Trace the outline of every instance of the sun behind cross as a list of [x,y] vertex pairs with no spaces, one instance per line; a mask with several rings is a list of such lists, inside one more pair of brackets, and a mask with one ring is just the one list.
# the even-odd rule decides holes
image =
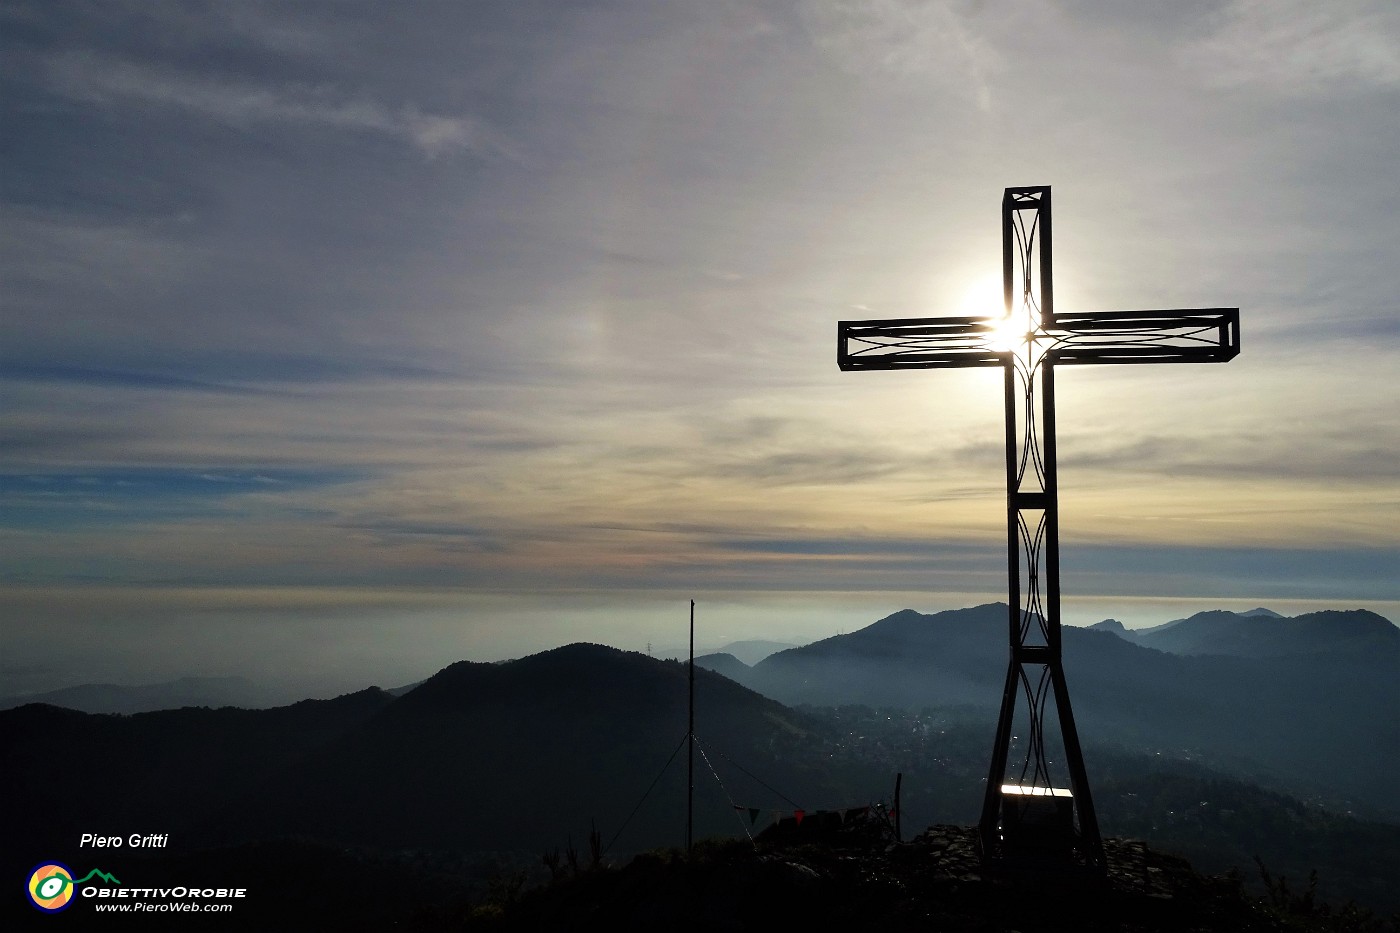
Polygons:
[[1022,302],[1008,313],[997,317],[988,317],[984,325],[987,333],[987,346],[997,352],[1013,352],[1027,371],[1035,368],[1039,361],[1055,342],[1055,336],[1045,331],[1028,303]]

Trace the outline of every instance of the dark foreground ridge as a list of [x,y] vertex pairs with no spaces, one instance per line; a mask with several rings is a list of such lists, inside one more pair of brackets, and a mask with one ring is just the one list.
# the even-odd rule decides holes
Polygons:
[[1250,897],[1237,877],[1204,877],[1185,860],[1153,851],[1137,840],[1107,839],[1108,877],[1047,868],[987,868],[978,860],[974,828],[939,825],[904,843],[850,848],[822,845],[753,847],[747,841],[711,840],[698,845],[690,865],[677,849],[643,854],[621,869],[586,870],[543,887],[467,908],[465,916],[443,917],[443,928],[490,931],[589,930],[770,931],[774,930],[939,931],[958,933],[1057,931],[1197,931],[1203,933],[1252,933],[1266,931],[1379,931],[1396,929],[1365,912],[1315,905],[1305,891],[1291,893],[1274,881],[1267,898]]

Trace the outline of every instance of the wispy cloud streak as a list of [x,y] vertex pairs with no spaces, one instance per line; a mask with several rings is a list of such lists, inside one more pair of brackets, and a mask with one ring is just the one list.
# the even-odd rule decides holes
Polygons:
[[853,73],[884,78],[934,79],[971,97],[984,111],[991,108],[993,100],[991,77],[1002,67],[1001,56],[974,25],[976,6],[955,0],[808,0],[802,8],[816,45],[830,55],[839,66]]
[[1394,90],[1400,87],[1400,8],[1387,0],[1338,0],[1322,4],[1306,0],[1234,0],[1218,16],[1213,34],[1186,47],[1181,56],[1183,63],[1221,85],[1259,85],[1299,95],[1319,95],[1337,87]]
[[54,90],[73,99],[102,104],[133,103],[176,109],[233,125],[274,124],[327,127],[386,135],[408,142],[429,158],[466,151],[482,158],[518,160],[521,152],[506,136],[475,117],[427,113],[410,103],[394,107],[370,97],[350,95],[331,85],[285,84],[277,86],[164,70],[95,54],[74,52],[61,55],[50,63],[49,73]]

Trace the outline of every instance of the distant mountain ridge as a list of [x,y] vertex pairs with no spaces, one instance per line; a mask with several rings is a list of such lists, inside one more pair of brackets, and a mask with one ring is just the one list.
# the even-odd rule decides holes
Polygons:
[[696,667],[702,667],[720,674],[735,682],[747,686],[753,673],[752,667],[729,653],[716,653],[695,657]]
[[760,640],[756,639],[732,642],[718,649],[715,653],[726,653],[731,655],[741,662],[748,666],[753,666],[772,654],[798,646],[791,643],[768,640]]
[[275,698],[246,678],[235,676],[219,677],[191,676],[148,685],[86,684],[37,693],[0,698],[0,711],[37,702],[91,713],[117,713],[128,714],[195,706],[261,708],[273,705]]
[[1122,636],[1128,631],[1123,623],[1117,619],[1109,618],[1093,624],[1087,627],[1090,630],[1105,631]]
[[1242,614],[1215,609],[1153,627],[1131,630],[1099,623],[1091,628],[1110,631],[1134,643],[1182,655],[1226,655],[1240,657],[1267,658],[1315,654],[1365,654],[1378,651],[1387,654],[1400,651],[1400,629],[1380,615],[1366,610],[1325,610],[1288,618],[1266,609],[1256,609]]
[[[1064,662],[1079,734],[1137,749],[1176,749],[1297,794],[1325,787],[1334,801],[1351,800],[1375,811],[1400,815],[1393,797],[1391,776],[1400,769],[1400,663],[1400,629],[1376,614],[1361,610],[1313,613],[1290,620],[1205,612],[1148,634],[1178,645],[1230,644],[1236,653],[1178,654],[1136,643],[1109,626],[1063,629]],[[994,722],[1008,666],[1008,607],[1003,603],[926,615],[904,609],[858,631],[776,654],[755,666],[748,682],[754,688],[787,704],[895,706],[911,710],[965,704],[985,709]],[[1239,647],[1235,634],[1241,629],[1277,636],[1277,650],[1265,651],[1267,640]]]
[[[712,649],[697,647],[697,657],[728,654],[747,666],[753,666],[772,654],[795,647],[793,643],[755,639],[731,642],[720,647]],[[662,650],[657,656],[664,659],[686,661],[689,655],[686,648]]]

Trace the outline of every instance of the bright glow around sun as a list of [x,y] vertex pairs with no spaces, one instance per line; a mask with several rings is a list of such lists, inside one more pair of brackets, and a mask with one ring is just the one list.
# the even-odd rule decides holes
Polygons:
[[960,307],[961,313],[969,317],[985,318],[987,331],[986,345],[994,351],[1030,354],[1029,345],[1034,328],[1025,307],[1016,307],[1009,313],[1005,312],[1001,278],[997,276],[988,276],[976,281],[964,294]]
[[986,318],[988,330],[987,346],[998,352],[1015,352],[1025,343],[1027,329],[1018,314],[1005,314],[1001,276],[988,275],[975,281],[964,293],[959,309],[962,314],[969,317]]
[[987,344],[990,348],[998,352],[1014,352],[1022,349],[1027,341],[1027,323],[1022,315],[1014,313],[1003,317],[989,318],[986,325],[989,329]]
[[989,275],[975,281],[964,293],[958,309],[961,314],[970,317],[1000,318],[1004,313],[1003,293],[1001,277]]

